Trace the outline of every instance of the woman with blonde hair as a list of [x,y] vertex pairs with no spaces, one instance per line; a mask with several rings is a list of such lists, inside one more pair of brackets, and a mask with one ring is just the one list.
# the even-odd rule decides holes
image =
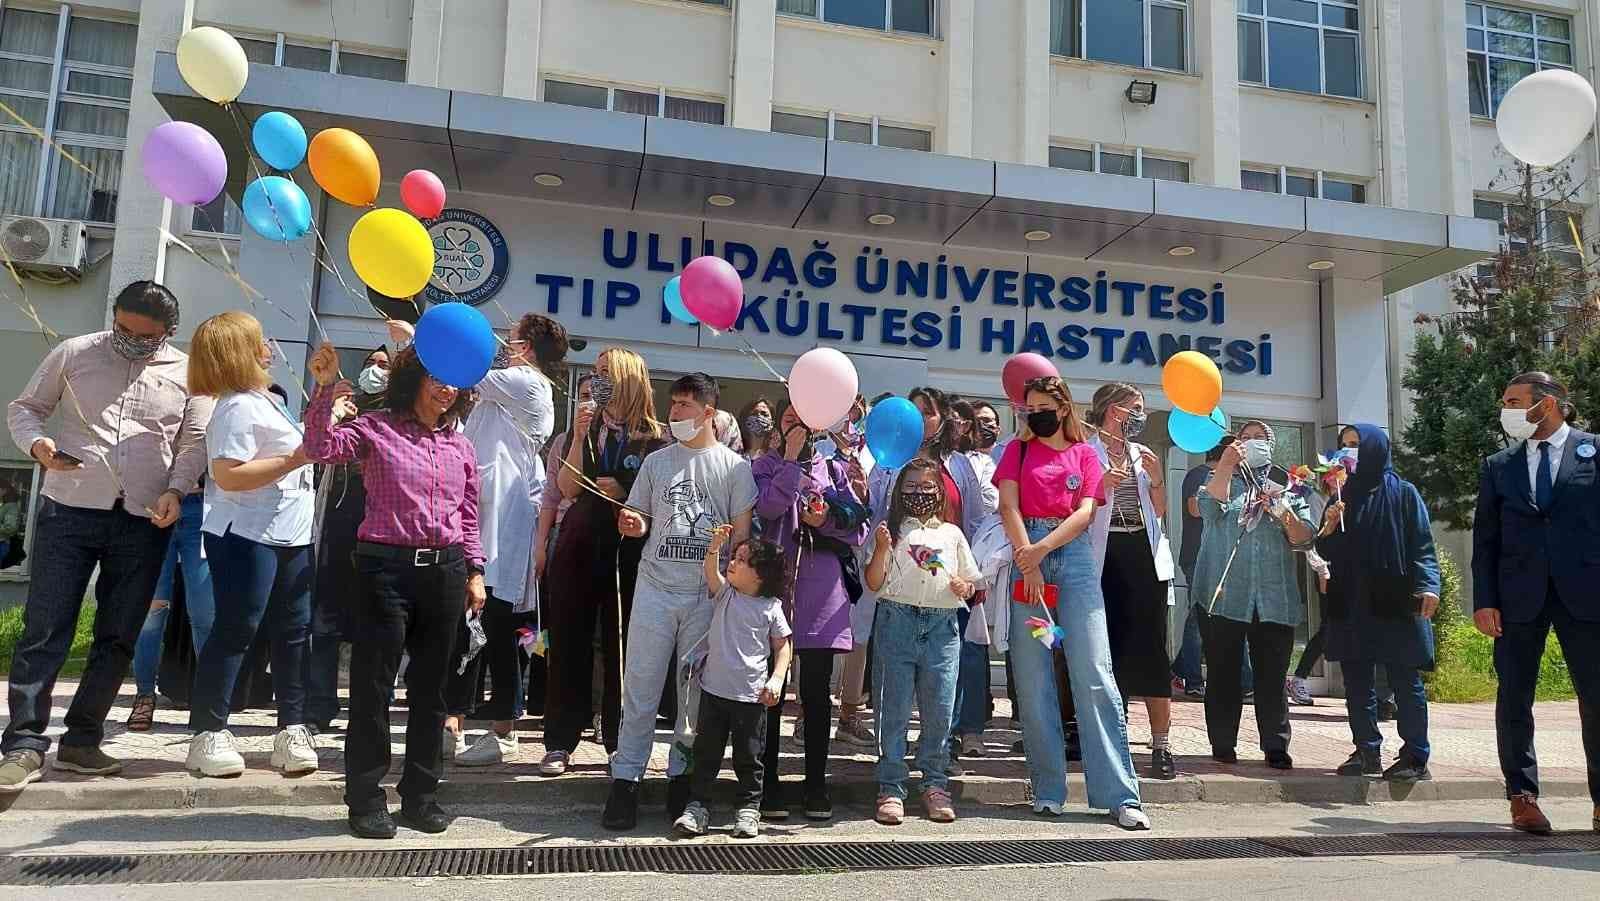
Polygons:
[[301,429],[284,406],[268,392],[271,352],[258,321],[248,314],[230,310],[200,324],[190,350],[188,380],[191,391],[218,399],[205,436],[209,468],[202,533],[217,603],[216,620],[197,660],[190,724],[195,735],[188,753],[186,768],[199,776],[232,776],[243,772],[244,762],[227,727],[229,703],[239,671],[264,621],[271,628],[272,667],[279,731],[274,741],[270,764],[288,776],[317,770],[317,755],[305,723],[305,674],[311,614],[313,487]]
[[601,716],[602,737],[608,752],[615,752],[621,705],[622,637],[626,632],[643,539],[621,537],[616,519],[646,456],[667,444],[655,413],[648,369],[638,353],[614,346],[600,352],[590,384],[592,403],[580,407],[556,480],[562,496],[572,500],[551,555],[550,568],[565,577],[547,582],[549,593],[542,620],[549,632],[545,733],[546,754],[539,767],[544,776],[565,774],[584,727],[591,723],[594,641],[597,617],[601,626],[600,645],[605,672]]

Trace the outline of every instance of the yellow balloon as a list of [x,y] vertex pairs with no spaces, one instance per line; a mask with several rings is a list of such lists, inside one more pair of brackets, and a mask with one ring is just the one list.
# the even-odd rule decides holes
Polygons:
[[400,209],[382,208],[365,213],[351,230],[348,241],[348,252],[351,264],[362,281],[379,293],[393,298],[409,298],[421,292],[428,282],[435,264],[434,247],[426,229],[415,217]]
[[182,36],[177,47],[177,63],[185,82],[200,95],[216,103],[224,104],[234,101],[244,89],[248,77],[249,63],[243,48],[233,36],[218,28],[206,26],[192,29]]

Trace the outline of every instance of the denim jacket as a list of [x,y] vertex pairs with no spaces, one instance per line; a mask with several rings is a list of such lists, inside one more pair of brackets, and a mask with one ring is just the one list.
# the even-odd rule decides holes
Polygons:
[[[1238,517],[1246,501],[1244,481],[1235,475],[1228,504],[1218,503],[1203,486],[1197,498],[1203,522],[1201,545],[1192,580],[1190,602],[1208,607],[1226,568],[1226,582],[1210,613],[1247,624],[1257,617],[1262,621],[1297,627],[1303,620],[1302,596],[1293,551],[1282,525],[1265,515],[1254,530],[1246,535]],[[1316,531],[1309,507],[1304,499],[1291,495],[1286,499],[1293,513],[1311,532]],[[1228,563],[1237,542],[1238,548],[1230,569]]]

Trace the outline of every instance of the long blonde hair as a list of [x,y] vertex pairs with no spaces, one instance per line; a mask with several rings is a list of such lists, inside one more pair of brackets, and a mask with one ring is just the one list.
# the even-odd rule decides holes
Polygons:
[[191,342],[187,380],[189,390],[195,394],[215,396],[259,390],[267,387],[271,380],[260,364],[260,355],[265,341],[259,321],[249,314],[241,311],[228,311],[209,318],[199,325]]
[[613,412],[613,417],[625,423],[629,433],[646,435],[658,439],[662,434],[661,424],[654,416],[653,396],[648,369],[642,357],[633,351],[613,345],[603,350],[597,359],[606,359],[614,393],[606,409]]
[[[1050,396],[1065,413],[1061,415],[1061,425],[1060,434],[1068,440],[1069,444],[1081,443],[1086,440],[1087,432],[1074,406],[1070,390],[1064,381],[1058,377],[1048,376],[1026,382],[1024,400],[1027,393],[1038,392]],[[1028,441],[1035,437],[1027,425],[1027,418],[1024,414],[1018,419],[1017,436],[1019,440]]]

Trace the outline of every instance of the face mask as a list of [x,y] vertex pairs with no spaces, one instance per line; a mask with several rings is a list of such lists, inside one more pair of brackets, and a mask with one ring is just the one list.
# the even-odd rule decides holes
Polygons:
[[998,427],[984,423],[978,423],[976,427],[980,447],[987,447],[991,446],[998,440],[999,434]]
[[148,360],[157,353],[167,340],[167,335],[151,336],[136,336],[127,334],[116,328],[112,328],[112,346],[116,353],[133,363]]
[[902,494],[902,503],[909,514],[923,519],[933,514],[939,508],[939,497],[936,492],[922,491],[907,491]]
[[845,447],[852,448],[858,447],[862,443],[863,435],[854,422],[848,422],[842,429],[837,432],[837,437],[841,440]]
[[770,433],[772,429],[772,420],[770,416],[757,414],[752,414],[745,417],[743,425],[755,438]]
[[1143,433],[1148,423],[1148,414],[1143,412],[1129,412],[1123,426],[1123,436],[1128,439],[1135,439]]
[[1500,414],[1500,425],[1504,432],[1513,440],[1521,441],[1529,439],[1536,433],[1542,422],[1543,417],[1535,421],[1531,421],[1527,418],[1528,410],[1520,409],[1501,409]]
[[1028,429],[1038,438],[1049,438],[1055,435],[1060,429],[1060,417],[1056,410],[1044,410],[1027,414]]
[[1271,444],[1265,439],[1251,439],[1243,442],[1243,457],[1245,465],[1252,469],[1258,469],[1270,465],[1272,452]]
[[491,370],[501,370],[511,367],[512,351],[508,345],[500,344],[498,348],[491,364]]
[[365,368],[359,373],[357,381],[358,386],[363,393],[370,395],[375,395],[383,393],[387,387],[389,375],[388,371],[374,364]]
[[672,435],[679,443],[687,443],[693,440],[700,434],[704,427],[692,420],[673,420],[668,424]]
[[592,377],[590,384],[591,398],[597,409],[606,407],[612,398],[614,391],[614,385],[609,376],[602,374],[597,374]]

